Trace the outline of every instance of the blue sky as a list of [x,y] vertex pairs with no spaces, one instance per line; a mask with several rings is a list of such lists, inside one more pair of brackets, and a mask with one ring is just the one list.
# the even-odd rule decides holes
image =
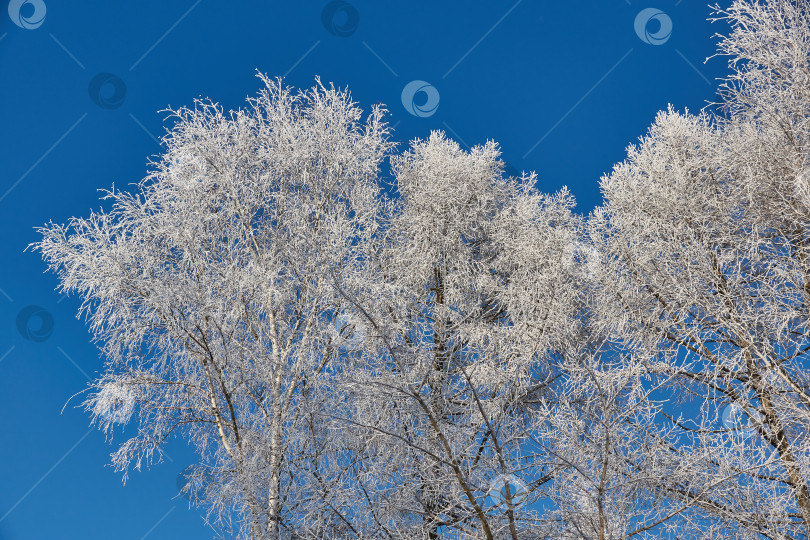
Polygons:
[[[163,107],[189,105],[195,97],[210,97],[227,108],[236,108],[259,89],[256,68],[298,87],[312,85],[315,76],[348,88],[364,110],[381,101],[388,106],[395,139],[404,143],[439,128],[466,145],[498,140],[505,160],[517,169],[537,171],[541,190],[554,191],[567,184],[577,198],[579,212],[588,212],[601,201],[597,183],[667,104],[696,111],[715,97],[715,79],[728,71],[724,57],[703,61],[714,53],[713,33],[724,31],[723,24],[706,22],[710,10],[702,0],[525,0],[517,1],[443,0],[438,2],[378,0],[272,2],[265,0],[142,0],[125,2],[32,0],[1,0],[0,16],[0,306],[0,540],[39,539],[191,539],[212,537],[198,512],[177,496],[176,477],[195,458],[182,441],[170,441],[165,462],[132,474],[126,486],[107,464],[113,447],[89,426],[89,414],[65,402],[101,370],[103,362],[82,321],[76,318],[78,299],[55,294],[56,280],[36,254],[22,250],[37,238],[34,227],[49,221],[62,222],[99,206],[97,189],[138,182],[145,174],[147,158],[161,150],[155,139],[163,133]],[[405,87],[427,90],[403,99]]]

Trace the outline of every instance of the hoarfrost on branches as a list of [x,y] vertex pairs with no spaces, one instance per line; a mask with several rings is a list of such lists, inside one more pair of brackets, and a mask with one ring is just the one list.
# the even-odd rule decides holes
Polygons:
[[135,409],[136,394],[125,385],[118,382],[112,381],[104,384],[99,392],[92,400],[92,404],[91,409],[94,416],[99,417],[108,425],[113,423],[126,425],[128,423]]
[[[670,108],[658,114],[648,132],[601,181],[604,203],[587,216],[578,215],[569,190],[543,194],[534,174],[508,175],[495,141],[465,150],[439,130],[395,153],[381,105],[365,116],[346,91],[321,85],[297,92],[261,75],[264,87],[245,109],[228,112],[208,100],[175,111],[163,153],[133,192],[108,191],[109,210],[41,227],[42,241],[35,245],[59,278],[62,291],[76,293],[107,364],[84,405],[110,437],[137,419],[137,432],[121,443],[111,460],[124,473],[158,457],[165,440],[176,435],[191,443],[200,455],[189,496],[224,533],[243,538],[589,538],[807,538],[810,533],[810,115],[810,3],[806,0],[735,0],[714,14],[732,27],[717,47],[729,60],[730,75],[719,88],[719,103],[697,114]],[[389,186],[380,171],[387,158],[393,171]]]

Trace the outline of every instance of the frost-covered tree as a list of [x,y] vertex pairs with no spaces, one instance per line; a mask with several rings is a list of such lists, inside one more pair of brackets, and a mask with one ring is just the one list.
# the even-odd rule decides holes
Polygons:
[[[544,196],[535,189],[535,175],[505,179],[499,150],[493,142],[465,151],[438,131],[425,140],[417,140],[392,163],[398,196],[394,213],[373,262],[377,269],[374,279],[355,290],[342,291],[355,303],[354,315],[369,338],[363,351],[366,367],[346,380],[346,387],[354,389],[350,422],[375,452],[366,462],[375,497],[372,515],[388,533],[400,538],[437,538],[456,533],[491,538],[526,538],[538,519],[530,504],[550,477],[546,463],[528,435],[534,429],[526,409],[548,392],[556,376],[551,364],[555,351],[561,350],[576,324],[577,295],[573,274],[576,230],[570,195],[564,191],[555,196]],[[501,493],[505,485],[524,492]]]
[[588,538],[808,538],[810,531],[810,329],[810,0],[736,0],[715,14],[732,25],[718,50],[729,58],[731,74],[720,88],[721,103],[699,114],[661,111],[647,134],[601,182],[605,202],[585,219],[575,214],[570,193],[541,194],[534,174],[506,178],[494,141],[465,151],[438,131],[391,158],[394,185],[384,187],[379,168],[391,149],[381,106],[364,119],[347,92],[319,85],[298,93],[262,76],[265,87],[246,109],[227,114],[211,101],[171,112],[176,122],[164,138],[165,150],[133,192],[107,191],[110,209],[40,228],[44,240],[35,245],[59,277],[61,290],[76,293],[107,366],[85,403],[106,433],[137,418],[137,425],[112,458],[122,472],[154,459],[167,439],[175,434],[191,442],[201,455],[196,479],[208,479],[202,499],[225,532],[232,513],[239,519],[234,532],[244,538]]
[[805,538],[810,532],[810,356],[810,263],[810,193],[808,179],[810,128],[810,4],[805,0],[735,0],[728,9],[717,8],[717,16],[731,23],[731,33],[720,41],[719,52],[730,57],[731,75],[721,87],[722,101],[712,114],[661,112],[646,137],[628,150],[628,158],[601,181],[605,202],[590,218],[591,237],[601,259],[595,305],[603,327],[624,344],[636,363],[646,364],[653,380],[667,378],[667,395],[682,398],[663,406],[653,420],[669,435],[676,435],[670,448],[643,449],[637,473],[650,478],[666,512],[649,521],[648,535],[677,529],[679,537],[728,538]]
[[328,388],[338,345],[335,329],[344,300],[335,294],[335,275],[350,281],[363,259],[364,246],[378,228],[378,168],[389,147],[383,109],[377,106],[365,120],[347,92],[319,85],[298,93],[262,76],[265,86],[248,108],[227,114],[210,101],[173,111],[176,121],[163,140],[166,149],[134,192],[110,190],[111,208],[62,225],[50,224],[40,229],[44,239],[36,246],[60,279],[62,291],[79,293],[91,329],[106,358],[106,372],[95,384],[87,404],[105,431],[137,415],[137,433],[122,444],[112,459],[119,471],[153,457],[167,437],[180,434],[194,444],[202,459],[198,476],[212,477],[203,496],[223,525],[232,509],[243,519],[241,534],[255,539],[288,536],[301,517],[297,509],[310,496],[318,497],[320,515],[308,505],[306,518],[327,527],[344,511],[324,503],[323,493],[302,488],[329,481],[330,470],[344,466],[326,437],[326,421],[311,412],[330,408]]

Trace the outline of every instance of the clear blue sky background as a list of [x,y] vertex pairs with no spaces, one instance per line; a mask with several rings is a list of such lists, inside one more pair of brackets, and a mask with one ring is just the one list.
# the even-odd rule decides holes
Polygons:
[[[131,475],[127,486],[107,464],[112,448],[98,431],[88,431],[89,415],[72,403],[61,412],[67,400],[101,371],[103,361],[77,314],[78,300],[55,294],[56,277],[46,273],[38,255],[22,250],[37,238],[33,228],[49,220],[61,222],[99,206],[96,188],[125,185],[143,178],[147,157],[161,151],[156,141],[164,127],[160,108],[190,104],[195,97],[206,96],[235,109],[260,87],[254,70],[285,76],[287,84],[309,87],[316,76],[349,88],[364,109],[379,101],[387,104],[397,140],[404,142],[439,128],[468,146],[494,139],[500,143],[506,160],[517,169],[536,170],[542,190],[553,191],[567,184],[578,199],[578,210],[586,213],[601,201],[597,183],[667,104],[696,111],[715,97],[715,79],[728,72],[725,58],[705,59],[714,53],[713,34],[726,28],[705,21],[710,12],[704,0],[437,1],[349,0],[324,24],[325,1],[193,0],[71,1],[37,0],[46,5],[45,18],[37,28],[22,29],[7,15],[6,0],[0,6],[0,385],[0,540],[73,539],[210,539],[200,513],[177,496],[176,477],[195,458],[181,440],[167,445],[169,460]],[[440,104],[430,116],[416,117],[403,106],[401,92],[413,80],[425,81],[436,89]],[[645,27],[654,36],[661,33],[661,20],[672,22],[671,36],[659,45],[643,42],[633,26],[638,12],[651,6],[666,13]],[[37,26],[36,6],[31,1],[22,7],[22,25]],[[45,312],[26,319],[29,305],[40,306]],[[90,84],[99,73],[109,73],[104,84]],[[418,93],[410,103],[421,105],[426,95]]]

